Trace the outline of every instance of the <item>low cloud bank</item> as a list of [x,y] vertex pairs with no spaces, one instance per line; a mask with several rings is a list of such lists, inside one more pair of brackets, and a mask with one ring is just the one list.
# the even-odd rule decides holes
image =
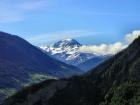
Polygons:
[[140,30],[135,30],[137,31],[133,31],[133,32],[126,35],[125,37],[125,41],[129,43],[131,43],[137,38],[140,36]]
[[110,55],[115,54],[124,49],[130,44],[137,38],[140,36],[140,30],[136,30],[136,31],[131,32],[133,33],[126,34],[124,38],[124,42],[117,42],[113,44],[105,44],[97,45],[83,46],[78,50],[82,52],[92,53],[100,55],[105,55],[112,54]]
[[118,43],[110,44],[104,44],[98,45],[84,46],[81,47],[80,50],[82,52],[92,53],[100,55],[106,55],[111,54],[109,55],[115,54],[123,49],[127,47],[127,46],[122,44],[121,42],[116,42]]

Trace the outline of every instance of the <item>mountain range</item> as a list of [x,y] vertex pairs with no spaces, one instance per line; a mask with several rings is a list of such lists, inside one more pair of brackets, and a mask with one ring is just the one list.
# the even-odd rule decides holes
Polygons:
[[45,81],[43,82],[24,89],[13,96],[4,101],[5,102],[1,105],[140,105],[140,37],[139,37],[127,48],[105,61],[89,72],[81,76],[75,76],[68,79],[55,80],[51,80]]
[[48,79],[52,78],[56,79],[60,78],[69,77],[74,75],[78,75],[83,73],[83,71],[78,68],[71,65],[66,64],[62,62],[52,58],[48,55],[43,52],[38,48],[34,46],[25,40],[15,35],[7,34],[9,33],[0,32],[0,101],[4,99],[8,96],[14,93],[18,90],[27,85],[42,81]]
[[43,49],[44,52],[52,57],[53,57],[53,58],[66,63],[70,65],[72,65],[78,67],[82,70],[86,72],[87,71],[95,67],[102,62],[111,56],[113,55],[105,55],[97,54],[81,51],[80,50],[81,47],[85,45],[80,44],[77,40],[73,39],[63,39],[65,40],[61,40],[49,46],[48,45],[46,46],[42,46],[39,48]]

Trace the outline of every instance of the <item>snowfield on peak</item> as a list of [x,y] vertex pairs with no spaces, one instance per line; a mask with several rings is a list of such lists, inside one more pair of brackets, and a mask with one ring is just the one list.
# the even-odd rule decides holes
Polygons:
[[42,51],[45,51],[45,53],[56,59],[71,65],[77,66],[77,67],[81,64],[89,60],[93,59],[94,64],[95,63],[94,60],[97,61],[94,59],[101,58],[105,58],[103,57],[107,58],[105,57],[109,55],[102,55],[97,53],[93,53],[81,51],[81,48],[84,46],[86,46],[79,43],[79,42],[74,39],[64,39],[66,40],[62,40],[55,43],[51,46],[43,46],[39,47],[44,50]]

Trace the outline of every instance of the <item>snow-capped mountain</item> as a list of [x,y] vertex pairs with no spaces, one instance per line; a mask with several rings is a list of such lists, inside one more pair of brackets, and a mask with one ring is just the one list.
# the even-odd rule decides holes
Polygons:
[[74,39],[67,39],[59,41],[52,46],[55,48],[65,48],[69,47],[73,48],[83,46],[81,44]]
[[89,60],[90,59],[94,58],[103,57],[102,55],[93,54],[93,53],[82,52],[80,51],[80,47],[84,46],[83,45],[79,43],[79,42],[74,39],[64,39],[66,40],[62,40],[55,43],[51,46],[41,46],[40,48],[42,49],[48,54],[52,57],[68,64],[75,65],[73,66],[78,66],[80,64]]

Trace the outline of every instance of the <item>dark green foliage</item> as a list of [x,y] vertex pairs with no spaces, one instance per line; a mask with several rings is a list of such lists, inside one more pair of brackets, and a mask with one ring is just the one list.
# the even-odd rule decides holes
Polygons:
[[81,78],[81,80],[76,80],[78,79],[73,78],[73,80],[69,82],[69,83],[65,89],[58,91],[52,99],[50,99],[48,103],[50,104],[48,105],[89,105],[95,103],[97,103],[101,101],[100,98],[101,96],[100,89],[99,89],[95,86],[93,85],[91,81],[85,80]]
[[130,81],[126,82],[117,87],[112,88],[108,93],[105,98],[106,102],[102,103],[104,105],[140,105],[140,82],[138,81]]

